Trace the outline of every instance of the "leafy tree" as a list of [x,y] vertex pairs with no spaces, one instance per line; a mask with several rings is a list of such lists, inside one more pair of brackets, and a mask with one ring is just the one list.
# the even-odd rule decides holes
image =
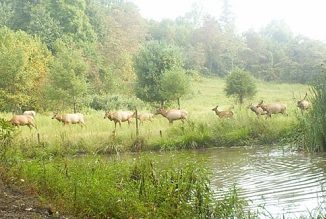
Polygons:
[[0,20],[0,27],[9,26],[10,26],[10,22],[11,22],[14,15],[14,12],[10,3],[2,2],[0,0],[0,15],[1,13]]
[[60,23],[64,33],[74,38],[75,42],[94,42],[96,39],[96,35],[92,26],[90,23],[89,19],[86,14],[86,0],[62,1],[56,1],[46,0],[51,17],[56,18],[59,23]]
[[41,90],[42,90],[45,84],[45,79],[48,73],[48,64],[51,59],[51,56],[45,45],[44,45],[39,41],[26,33],[21,31],[15,32],[6,28],[0,28],[0,78],[1,76],[0,85],[0,102],[3,110],[15,110],[24,106],[35,107],[41,103],[39,99]]
[[62,28],[57,20],[51,17],[50,13],[48,12],[46,7],[40,4],[32,8],[31,13],[31,21],[27,27],[27,32],[33,35],[35,35],[39,36],[44,43],[51,49],[53,50],[54,44],[56,40],[62,36],[63,32],[62,33]]
[[180,98],[188,93],[190,89],[190,81],[187,75],[186,74],[184,69],[180,68],[178,69],[172,69],[164,73],[161,83],[161,96],[165,98],[165,100],[177,100],[179,108],[180,108]]
[[68,45],[60,40],[55,45],[56,55],[55,53],[55,58],[51,66],[50,65],[51,73],[48,85],[46,92],[47,98],[52,106],[60,107],[60,110],[69,108],[73,108],[74,112],[76,112],[78,103],[80,103],[87,93],[87,84],[85,74],[86,76],[87,66],[83,57],[83,53],[72,45]]
[[161,84],[164,73],[172,69],[178,68],[182,66],[182,61],[180,51],[176,47],[155,41],[151,41],[144,46],[139,53],[135,58],[134,67],[138,78],[136,88],[136,95],[141,99],[148,102],[159,102],[163,103],[165,99],[162,95],[161,90]]
[[249,72],[246,72],[246,71],[239,68],[235,68],[227,77],[226,80],[226,84],[225,91],[227,96],[231,96],[235,97],[240,104],[242,104],[244,100],[244,98],[250,98],[254,96],[256,92],[256,86],[252,77]]

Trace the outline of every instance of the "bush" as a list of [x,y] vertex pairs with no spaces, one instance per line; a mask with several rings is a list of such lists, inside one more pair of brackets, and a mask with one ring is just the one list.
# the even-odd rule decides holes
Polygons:
[[7,164],[8,159],[7,152],[8,146],[10,146],[14,138],[15,130],[14,128],[9,122],[2,118],[0,118],[0,161],[5,164]]
[[94,95],[90,104],[90,107],[96,110],[103,110],[105,111],[111,109],[109,110],[120,109],[126,109],[133,110],[137,107],[138,108],[142,108],[147,107],[145,103],[139,99],[135,97],[130,97],[121,95],[117,95],[105,96]]

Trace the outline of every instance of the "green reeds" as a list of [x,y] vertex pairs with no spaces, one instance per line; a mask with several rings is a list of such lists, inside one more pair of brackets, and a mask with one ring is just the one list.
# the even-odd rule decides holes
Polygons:
[[299,132],[301,135],[299,139],[301,139],[301,143],[306,150],[314,152],[319,151],[326,151],[326,71],[324,75],[319,78],[315,83],[311,89],[311,96],[310,100],[312,104],[312,109],[303,116],[300,120]]
[[75,159],[43,159],[31,161],[23,161],[19,174],[20,178],[25,179],[46,201],[51,202],[62,212],[66,212],[82,218],[155,218],[214,218],[218,215],[222,218],[229,218],[234,215],[246,215],[245,210],[246,204],[234,192],[219,201],[215,201],[209,179],[210,173],[201,162],[189,162],[185,159],[164,158],[160,161],[154,160],[147,156],[141,158],[117,159],[110,160],[95,156]]

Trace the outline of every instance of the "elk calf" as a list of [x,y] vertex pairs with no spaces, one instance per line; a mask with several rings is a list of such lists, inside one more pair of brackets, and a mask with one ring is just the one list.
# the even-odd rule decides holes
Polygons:
[[258,107],[252,104],[251,104],[247,107],[256,114],[259,119],[260,115],[265,115],[268,113],[265,111],[260,107]]
[[[142,112],[144,113],[137,113],[137,118],[140,122],[141,125],[144,121],[152,121],[152,120],[154,116],[154,114],[146,112]],[[133,115],[134,119],[136,116],[136,112],[134,112]]]
[[214,111],[216,115],[220,118],[232,118],[234,114],[229,108],[229,110],[221,111],[218,110],[218,106],[217,106],[211,110]]
[[311,108],[311,104],[307,99],[306,101],[307,94],[307,92],[305,96],[302,100],[301,100],[297,102],[297,107],[300,108],[300,109],[303,114],[303,111],[305,111]]

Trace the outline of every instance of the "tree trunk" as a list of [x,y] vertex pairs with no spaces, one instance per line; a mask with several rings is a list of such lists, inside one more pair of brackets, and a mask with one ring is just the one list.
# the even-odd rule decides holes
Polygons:
[[242,106],[243,102],[243,98],[244,100],[242,93],[239,97],[239,102]]
[[178,109],[180,109],[180,97],[178,97],[177,100],[178,105]]
[[137,109],[135,109],[135,113],[136,123],[136,137],[139,137],[139,130],[138,117],[138,113]]
[[73,98],[74,102],[73,100],[73,108],[75,114],[76,112],[76,106],[77,104],[75,98]]

